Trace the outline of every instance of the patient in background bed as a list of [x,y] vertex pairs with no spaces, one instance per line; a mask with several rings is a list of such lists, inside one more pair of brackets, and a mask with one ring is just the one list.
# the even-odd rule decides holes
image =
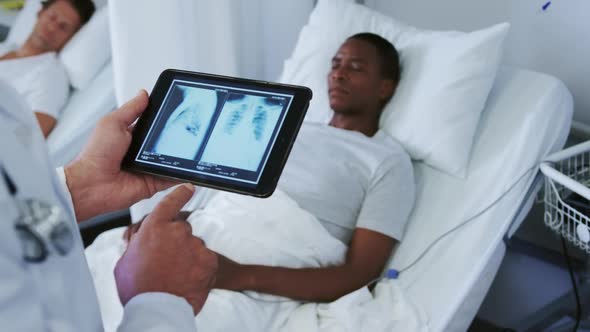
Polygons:
[[0,44],[0,79],[12,85],[28,103],[35,114],[43,134],[47,137],[56,124],[59,112],[67,100],[69,89],[69,83],[64,68],[58,60],[56,54],[90,18],[95,11],[95,7],[91,0],[49,0],[44,2],[33,30],[23,45],[19,47],[15,45]]
[[[379,118],[384,107],[393,95],[400,77],[398,53],[388,41],[374,34],[362,33],[348,38],[333,57],[328,79],[330,106],[335,114],[328,125],[306,124],[302,127],[278,186],[298,203],[300,207],[312,213],[332,235],[348,245],[345,261],[341,266],[296,269],[255,265],[241,265],[219,254],[219,268],[215,288],[239,291],[250,290],[312,302],[329,302],[366,285],[380,275],[397,242],[401,240],[415,197],[415,185],[410,157],[396,141],[378,129]],[[129,239],[141,224],[133,224],[124,235]]]

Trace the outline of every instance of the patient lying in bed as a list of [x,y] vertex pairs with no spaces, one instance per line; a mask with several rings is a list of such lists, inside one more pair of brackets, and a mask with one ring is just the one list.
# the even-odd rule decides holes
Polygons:
[[[277,329],[299,302],[279,300],[256,301],[244,294],[228,291],[254,291],[302,301],[329,302],[364,286],[380,275],[397,241],[401,240],[414,200],[414,180],[410,158],[398,143],[378,129],[378,121],[383,107],[392,96],[399,78],[399,64],[395,48],[382,38],[368,33],[350,37],[341,47],[332,60],[332,68],[328,76],[330,105],[335,113],[329,125],[304,124],[279,182],[279,190],[270,199],[264,200],[224,193],[216,193],[188,218],[197,236],[202,237],[209,248],[219,253],[219,269],[215,286],[202,312],[197,318],[197,325],[207,331],[213,329],[228,330],[235,326],[243,329]],[[97,279],[103,278],[96,272],[115,265],[113,261],[106,263],[99,258],[101,245],[99,239],[93,252],[88,251],[90,268]],[[100,280],[95,280],[103,313],[106,318],[111,306],[103,293]],[[129,238],[141,225],[136,223],[126,233]],[[233,320],[222,319],[236,307]],[[114,302],[117,296],[109,296]]]
[[23,45],[19,47],[9,44],[0,44],[0,79],[13,86],[27,102],[34,112],[40,127],[46,138],[55,126],[61,108],[66,104],[69,92],[69,82],[64,67],[57,58],[57,54],[84,24],[88,21],[95,11],[94,3],[90,0],[50,0],[44,2],[33,30]]

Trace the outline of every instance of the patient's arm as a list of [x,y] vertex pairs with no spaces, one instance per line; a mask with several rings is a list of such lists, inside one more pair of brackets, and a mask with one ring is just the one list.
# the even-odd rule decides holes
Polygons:
[[40,112],[35,112],[35,115],[45,138],[49,137],[48,136],[55,126],[56,122],[55,118],[47,114]]
[[324,302],[333,301],[344,295],[364,286],[379,276],[391,253],[397,240],[380,233],[360,228],[356,228],[347,255],[345,263],[340,266],[321,268],[308,268],[298,269],[252,265],[241,265],[219,255],[219,265],[217,278],[214,288],[218,288],[238,291],[250,290],[282,296],[305,301]]

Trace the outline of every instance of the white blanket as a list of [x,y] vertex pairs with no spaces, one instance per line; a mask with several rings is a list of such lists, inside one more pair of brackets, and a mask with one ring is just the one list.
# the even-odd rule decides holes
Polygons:
[[[243,264],[257,264],[298,268],[303,267],[321,267],[340,264],[344,259],[347,248],[344,244],[330,235],[316,218],[302,209],[284,193],[277,191],[271,198],[261,199],[219,192],[208,204],[205,209],[196,211],[189,217],[195,235],[201,237],[209,248]],[[279,297],[251,292],[245,293],[216,290],[212,291],[203,309],[195,320],[199,332],[221,331],[389,331],[393,329],[407,331],[423,331],[424,319],[405,297],[394,281],[387,281],[379,284],[375,290],[375,298],[365,287],[329,304],[304,304]],[[89,266],[93,275],[106,331],[115,331],[122,317],[122,309],[117,296],[112,270],[124,249],[122,234],[124,230],[120,228],[102,234],[86,251]]]

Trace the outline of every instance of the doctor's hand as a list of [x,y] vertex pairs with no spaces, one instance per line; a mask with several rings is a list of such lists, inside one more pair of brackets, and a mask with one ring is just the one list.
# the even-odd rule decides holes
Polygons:
[[145,219],[136,233],[130,239],[127,249],[115,267],[115,278],[120,300],[123,306],[133,297],[142,293],[155,292],[163,292],[185,298],[193,308],[195,315],[201,310],[215,281],[218,264],[217,255],[206,248],[201,240],[193,236],[191,227],[188,222],[174,219],[182,207],[192,197],[194,186],[181,185],[165,197]]
[[136,97],[117,110],[110,113],[99,122],[86,146],[74,161],[65,167],[66,181],[72,197],[77,220],[82,221],[100,214],[127,208],[139,200],[150,197],[157,192],[168,188],[177,183],[146,175],[128,173],[121,170],[121,163],[130,145],[132,137],[132,124],[148,106],[148,94],[142,90]]
[[[147,215],[146,215],[139,221],[135,223],[133,223],[128,226],[123,234],[123,239],[126,244],[128,244],[133,236],[138,232],[143,222],[147,217]],[[187,221],[191,213],[190,211],[180,211],[176,216],[174,219],[177,220]]]

